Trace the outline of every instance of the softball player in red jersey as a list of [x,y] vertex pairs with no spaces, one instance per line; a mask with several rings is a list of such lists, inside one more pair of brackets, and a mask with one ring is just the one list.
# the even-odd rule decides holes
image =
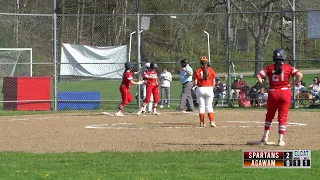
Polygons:
[[[152,94],[151,94],[149,103],[145,106],[144,107],[143,111],[141,112],[143,113],[147,112],[150,113],[152,112],[153,104],[154,99]],[[143,72],[143,78],[145,74],[147,74],[145,73],[149,71],[150,65],[152,63],[146,63],[145,66],[146,70],[147,71]],[[145,99],[146,95],[146,84],[144,84],[143,87],[143,99]]]
[[131,63],[128,62],[124,64],[126,69],[124,73],[123,72],[122,82],[120,86],[120,92],[122,97],[122,101],[118,108],[116,114],[115,112],[115,116],[123,116],[122,110],[126,105],[132,101],[132,96],[130,92],[130,86],[131,84],[138,85],[136,84],[141,84],[144,82],[142,81],[137,82],[133,81],[133,78],[131,73],[132,67],[133,67]]
[[[279,124],[278,129],[279,136],[278,143],[279,146],[285,146],[284,137],[285,131],[286,129],[287,117],[291,102],[291,88],[295,86],[302,79],[303,75],[297,70],[291,66],[282,62],[285,60],[285,53],[283,49],[275,49],[273,53],[273,58],[274,64],[268,66],[261,71],[257,75],[257,79],[262,85],[262,79],[267,76],[269,80],[270,87],[268,92],[267,109],[266,117],[265,119],[264,134],[261,140],[262,144],[267,144],[269,132],[271,127],[272,121],[274,118],[276,112],[278,109],[278,120]],[[294,76],[295,78],[290,85],[290,76]]]
[[151,63],[150,65],[150,69],[144,75],[145,82],[146,86],[146,96],[143,103],[141,108],[138,112],[137,114],[140,115],[144,109],[145,106],[149,103],[151,96],[152,95],[153,95],[154,101],[153,108],[153,112],[151,112],[155,115],[159,115],[160,113],[159,114],[156,110],[159,99],[158,80],[156,69],[157,69],[157,65],[155,63]]
[[209,67],[208,66],[208,59],[204,56],[203,55],[200,59],[200,63],[202,66],[195,70],[194,77],[193,76],[195,86],[193,88],[197,88],[196,93],[197,99],[199,103],[199,109],[200,127],[205,127],[204,123],[205,113],[207,111],[210,122],[210,126],[212,127],[216,127],[214,120],[213,107],[212,105],[214,96],[213,89],[215,86],[215,79],[216,75],[213,69]]

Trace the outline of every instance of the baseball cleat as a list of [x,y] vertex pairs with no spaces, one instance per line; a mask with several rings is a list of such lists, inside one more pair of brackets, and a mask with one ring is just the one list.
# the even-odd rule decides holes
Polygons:
[[137,112],[137,115],[140,116],[142,112],[141,110]]
[[202,122],[200,122],[200,127],[202,127],[202,128],[207,126]]
[[216,127],[216,125],[213,120],[212,122],[211,120],[210,125],[212,127]]
[[284,140],[279,140],[277,145],[280,146],[285,146],[285,144]]
[[263,145],[267,145],[268,143],[268,137],[267,136],[263,136],[261,140],[261,142]]
[[179,112],[183,111],[183,109],[177,108],[176,111]]
[[160,105],[159,108],[164,108],[164,106],[162,105]]
[[161,114],[156,111],[155,111],[151,114],[155,115],[159,115]]
[[117,112],[113,115],[118,116],[124,116],[124,114],[120,111]]

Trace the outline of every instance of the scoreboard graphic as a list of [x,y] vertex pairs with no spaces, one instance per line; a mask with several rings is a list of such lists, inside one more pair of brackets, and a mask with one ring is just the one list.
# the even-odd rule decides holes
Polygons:
[[242,162],[243,168],[311,168],[311,150],[243,150],[243,157]]

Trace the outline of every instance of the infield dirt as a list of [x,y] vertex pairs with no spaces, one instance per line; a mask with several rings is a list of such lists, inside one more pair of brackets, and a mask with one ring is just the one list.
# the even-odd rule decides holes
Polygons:
[[[285,137],[286,145],[285,147],[254,145],[246,145],[250,141],[259,141],[262,135],[265,115],[265,111],[261,110],[248,110],[244,109],[230,110],[218,109],[215,113],[216,128],[209,127],[209,121],[206,117],[206,128],[199,128],[198,114],[194,113],[170,112],[163,112],[159,116],[149,115],[138,116],[134,114],[127,113],[125,117],[116,117],[108,115],[102,115],[101,112],[93,113],[60,113],[36,115],[10,116],[0,116],[0,134],[1,140],[0,147],[0,151],[15,151],[43,153],[48,152],[90,152],[113,151],[183,151],[190,150],[207,151],[226,150],[249,149],[320,149],[318,121],[320,112],[306,112],[290,111],[288,119],[287,129]],[[269,140],[276,142],[278,135],[277,130],[278,128],[277,119],[275,119],[270,134]]]

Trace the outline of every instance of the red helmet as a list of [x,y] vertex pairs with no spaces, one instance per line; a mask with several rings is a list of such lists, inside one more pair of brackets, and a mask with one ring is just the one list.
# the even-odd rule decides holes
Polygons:
[[208,61],[207,57],[206,56],[202,56],[200,59],[200,61]]

